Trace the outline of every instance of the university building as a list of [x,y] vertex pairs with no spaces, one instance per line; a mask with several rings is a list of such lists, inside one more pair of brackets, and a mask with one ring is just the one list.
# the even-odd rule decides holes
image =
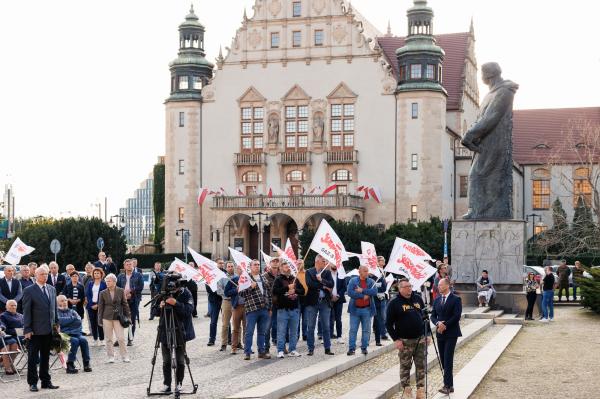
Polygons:
[[[180,26],[179,56],[171,63],[171,93],[166,101],[165,252],[180,251],[182,238],[174,233],[180,228],[189,229],[191,246],[218,256],[227,255],[227,245],[240,249],[255,258],[261,245],[267,253],[271,242],[284,244],[288,236],[295,247],[300,230],[316,227],[324,217],[384,226],[397,222],[425,220],[432,216],[454,219],[467,212],[468,173],[472,154],[459,144],[462,135],[475,120],[479,102],[474,26],[460,33],[433,34],[433,11],[424,0],[417,0],[407,12],[408,24],[405,37],[379,31],[345,0],[256,0],[251,18],[245,15],[230,46],[220,52],[214,64],[208,61],[204,51],[205,29],[192,9]],[[532,205],[529,181],[534,170],[521,165],[515,155],[514,180],[514,217],[522,220]],[[374,188],[381,196],[380,201],[365,197],[364,187]],[[200,207],[197,200],[202,187],[213,192]],[[336,185],[327,195],[321,195],[324,189]],[[521,141],[515,138],[515,154],[520,154],[517,146]]]

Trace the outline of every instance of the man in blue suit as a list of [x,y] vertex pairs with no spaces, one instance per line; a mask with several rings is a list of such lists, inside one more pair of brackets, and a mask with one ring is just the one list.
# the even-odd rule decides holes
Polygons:
[[440,358],[444,371],[444,386],[438,391],[447,395],[454,392],[453,383],[453,360],[457,339],[462,335],[459,324],[462,312],[461,298],[450,292],[450,285],[448,279],[441,279],[438,284],[438,288],[440,295],[435,299],[431,316],[431,321],[437,326],[436,337],[438,342]]
[[130,329],[131,334],[128,334],[128,342],[127,346],[132,346],[133,340],[133,336],[135,335],[136,327],[136,320],[139,324],[139,305],[141,301],[142,294],[144,283],[142,274],[133,270],[133,262],[129,259],[124,260],[124,272],[117,277],[117,286],[125,290],[125,295],[130,309],[132,322]]
[[53,327],[59,330],[58,323],[56,296],[55,288],[47,282],[49,270],[45,264],[35,270],[36,283],[25,289],[23,297],[24,335],[29,340],[28,353],[28,364],[27,381],[32,392],[37,392],[38,372],[36,364],[39,358],[39,378],[42,382],[41,387],[45,389],[55,389],[59,387],[52,384],[49,372],[49,355],[51,346]]
[[59,265],[55,262],[50,262],[49,267],[49,273],[48,278],[46,284],[53,286],[57,295],[62,293],[66,284],[66,279],[64,275],[59,273]]

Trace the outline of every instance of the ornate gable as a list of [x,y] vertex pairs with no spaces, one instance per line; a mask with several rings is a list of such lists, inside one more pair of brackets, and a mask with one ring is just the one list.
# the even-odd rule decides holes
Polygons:
[[299,100],[303,100],[310,101],[311,97],[297,84],[295,84],[284,96],[281,101]]
[[247,89],[245,93],[238,99],[238,103],[259,102],[265,102],[266,98],[256,89],[252,86],[251,87]]
[[343,82],[342,82],[326,97],[329,99],[340,99],[357,98],[358,96]]

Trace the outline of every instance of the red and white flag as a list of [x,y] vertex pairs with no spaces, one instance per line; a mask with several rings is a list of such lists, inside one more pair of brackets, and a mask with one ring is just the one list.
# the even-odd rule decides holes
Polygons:
[[209,192],[209,189],[207,188],[201,188],[198,195],[197,200],[197,204],[200,206],[202,206]]
[[198,267],[197,271],[198,271],[201,276],[194,276],[193,281],[199,282],[202,277],[204,279],[206,284],[210,286],[213,291],[217,291],[217,283],[222,279],[226,279],[228,278],[225,273],[221,270],[215,262],[203,256],[192,249],[193,248],[187,247]]
[[271,260],[275,258],[266,254],[265,252],[261,251],[261,254],[264,260],[265,264],[270,264]]
[[362,242],[361,240],[361,245],[362,255],[359,259],[361,265],[365,265],[369,268],[369,273],[379,278],[381,277],[381,272],[378,266],[377,256],[376,251],[374,244],[367,242]]
[[357,188],[357,192],[363,191],[365,188],[366,187],[362,185]]
[[29,246],[24,243],[17,237],[4,257],[4,261],[12,265],[17,265],[20,261],[22,257],[31,253],[36,249]]
[[288,237],[286,243],[285,248],[285,252],[288,257],[293,260],[296,261],[297,259],[292,246],[289,238]]
[[428,254],[417,245],[409,241],[398,238],[396,238],[389,261],[384,270],[387,272],[404,275],[409,279],[413,290],[419,290],[422,284],[430,277],[436,273],[436,268],[429,264],[428,260],[433,259]]
[[[292,257],[294,258],[289,257],[288,253],[280,248],[272,242],[272,246],[275,252],[278,254],[279,258],[285,261],[289,264],[291,272],[295,277],[297,274],[297,269],[295,256]],[[293,255],[293,250],[292,253]]]
[[312,188],[309,193],[310,195],[314,194],[317,190],[321,188],[320,186],[316,186]]
[[272,198],[273,197],[273,193],[272,188],[269,188],[267,195],[268,198]]
[[380,187],[369,187],[368,191],[370,195],[376,202],[381,204],[382,203],[382,199]]
[[245,196],[245,194],[239,187],[237,191],[238,196]]
[[225,195],[226,193],[224,188],[222,187],[219,188],[222,195]]
[[337,188],[337,184],[332,184],[323,191],[321,195],[324,196],[326,195]]
[[339,277],[344,278],[346,274],[343,266],[343,262],[349,259],[343,244],[336,233],[325,219],[322,219],[321,223],[315,234],[310,246],[310,248],[322,256],[328,262],[336,265]]
[[236,265],[240,266],[241,267],[250,274],[250,268],[252,260],[244,254],[241,252],[229,247],[229,250],[232,257]]

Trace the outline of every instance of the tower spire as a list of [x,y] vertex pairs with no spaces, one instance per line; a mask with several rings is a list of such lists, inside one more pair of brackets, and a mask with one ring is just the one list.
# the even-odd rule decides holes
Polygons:
[[393,36],[392,33],[390,20],[388,20],[387,31],[385,35],[385,37],[391,37]]

